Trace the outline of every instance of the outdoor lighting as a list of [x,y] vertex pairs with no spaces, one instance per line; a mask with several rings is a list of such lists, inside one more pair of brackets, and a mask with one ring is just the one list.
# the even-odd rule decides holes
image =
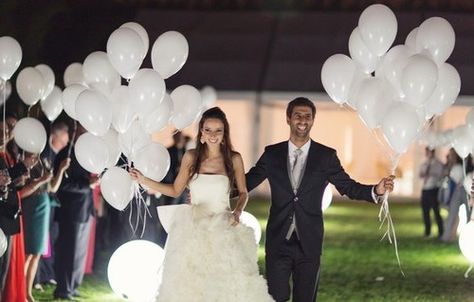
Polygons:
[[0,258],[4,254],[8,246],[7,238],[1,228],[0,231]]
[[326,210],[330,205],[332,201],[333,195],[331,185],[328,184],[325,189],[323,196],[322,203],[322,211],[325,212]]
[[128,300],[136,302],[148,302],[155,301],[161,283],[162,273],[162,266],[164,258],[164,250],[159,246],[152,242],[144,240],[134,240],[121,245],[113,254],[110,259],[108,266],[108,277],[111,288],[115,293]]
[[459,215],[459,221],[457,229],[457,233],[458,235],[461,233],[462,229],[467,223],[466,207],[465,204],[462,204],[459,208],[458,217]]
[[469,261],[470,265],[470,267],[465,274],[466,279],[467,278],[470,270],[473,268],[474,264],[474,221],[471,221],[465,225],[461,230],[461,233],[459,237],[459,243],[460,249],[465,258]]
[[260,224],[258,220],[251,214],[247,212],[243,211],[240,217],[240,222],[246,226],[252,228],[254,231],[255,239],[257,244],[259,244],[261,238],[262,232]]

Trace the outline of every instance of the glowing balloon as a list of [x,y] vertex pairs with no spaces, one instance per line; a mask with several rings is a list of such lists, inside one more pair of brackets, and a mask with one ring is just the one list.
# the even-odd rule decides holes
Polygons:
[[162,278],[162,267],[165,253],[163,249],[154,243],[144,240],[134,240],[126,243],[119,247],[112,255],[109,262],[107,272],[110,285],[113,291],[120,296],[131,301],[154,301],[157,295]]
[[240,217],[240,222],[244,225],[253,229],[255,238],[257,244],[259,243],[261,238],[262,232],[260,224],[256,217],[249,213],[250,212],[243,211]]

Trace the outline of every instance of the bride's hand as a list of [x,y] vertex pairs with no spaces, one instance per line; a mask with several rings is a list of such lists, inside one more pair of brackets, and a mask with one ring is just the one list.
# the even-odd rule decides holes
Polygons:
[[133,180],[137,181],[138,183],[142,183],[145,177],[140,171],[134,168],[132,168],[129,170],[129,174]]
[[240,217],[242,213],[242,211],[236,210],[235,209],[232,213],[231,219],[232,221],[231,225],[234,226],[238,225],[240,222]]

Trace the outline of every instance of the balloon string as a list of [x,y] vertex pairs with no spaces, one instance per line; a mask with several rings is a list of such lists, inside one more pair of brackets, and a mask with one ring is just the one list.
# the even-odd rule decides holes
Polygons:
[[[405,277],[401,264],[398,248],[398,244],[394,224],[390,212],[388,200],[389,193],[387,190],[383,196],[383,201],[382,201],[378,217],[381,223],[378,229],[382,229],[386,222],[386,230],[381,239],[380,238],[381,242],[386,236],[390,244],[394,244],[395,253],[400,270],[401,274]],[[392,161],[391,174],[394,174],[399,162],[401,154],[396,154]]]
[[[78,121],[74,120],[72,136],[71,137],[70,143],[68,149],[67,158],[69,158],[71,157],[72,149],[75,143],[76,136],[77,130],[77,122]],[[68,171],[70,167],[64,172],[64,177],[66,178],[70,178],[69,177]]]
[[[134,194],[134,198],[137,209],[135,225],[133,222],[133,201],[131,204],[129,219],[129,224],[133,233],[132,237],[136,238],[140,220],[143,222],[141,232],[139,238],[142,238],[145,232],[147,219],[147,215],[151,217],[151,213],[150,213],[145,200],[142,193],[144,190],[137,184],[135,184]],[[143,206],[143,211],[141,210]]]
[[5,153],[6,153],[6,144],[7,144],[6,140],[7,134],[6,136],[7,127],[8,127],[6,123],[6,85],[6,81],[2,81],[1,87],[3,91],[3,143],[2,148]]
[[464,276],[466,278],[470,277],[469,276],[470,271],[474,268],[474,263],[471,263],[469,267],[465,273]]
[[[467,220],[465,221],[469,222],[471,214],[470,205],[469,206],[470,201],[470,197],[469,196],[468,191],[465,191],[465,208]],[[466,181],[467,177],[466,164],[467,166],[467,157],[464,157],[463,160],[463,173],[464,179],[463,183]]]

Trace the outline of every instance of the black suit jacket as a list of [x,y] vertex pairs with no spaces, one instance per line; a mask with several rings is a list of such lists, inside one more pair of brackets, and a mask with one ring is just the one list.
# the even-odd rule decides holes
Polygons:
[[294,194],[288,172],[288,140],[277,144],[266,147],[263,154],[254,167],[250,169],[246,176],[248,190],[250,191],[260,184],[263,180],[268,179],[271,190],[271,207],[266,232],[266,252],[269,257],[278,251],[280,246],[284,242],[294,214],[296,218],[296,224],[300,241],[306,255],[312,257],[319,257],[321,253],[324,230],[321,206],[323,194],[328,182],[332,183],[342,195],[346,195],[352,199],[359,199],[373,202],[371,190],[373,186],[365,185],[359,183],[350,178],[341,165],[335,150],[313,141],[311,141],[304,174],[296,194]]
[[[64,177],[58,190],[57,195],[60,202],[60,206],[56,213],[56,220],[59,221],[82,222],[87,222],[94,210],[92,195],[92,190],[90,187],[90,173],[80,166],[75,155],[74,148],[72,148],[71,157],[71,163],[66,172],[69,177]],[[58,171],[61,161],[68,157],[67,155],[69,147],[67,146],[61,150],[55,158],[54,171]]]

